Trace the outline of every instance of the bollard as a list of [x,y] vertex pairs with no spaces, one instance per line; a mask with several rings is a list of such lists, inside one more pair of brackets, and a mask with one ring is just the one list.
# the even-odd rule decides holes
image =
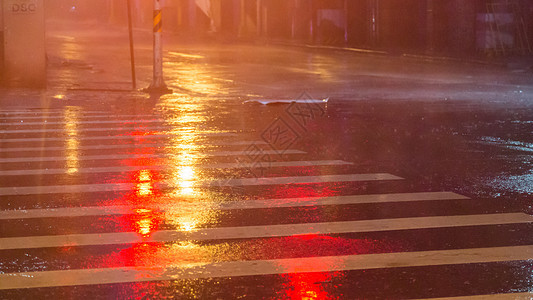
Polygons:
[[153,79],[151,84],[148,88],[144,89],[145,92],[157,94],[167,94],[172,92],[166,85],[163,78],[163,62],[162,55],[163,57],[162,46],[162,14],[160,0],[154,0],[153,32],[154,36],[153,43]]

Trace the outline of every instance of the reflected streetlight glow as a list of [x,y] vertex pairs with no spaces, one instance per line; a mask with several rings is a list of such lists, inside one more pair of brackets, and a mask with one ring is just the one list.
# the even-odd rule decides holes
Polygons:
[[180,220],[180,229],[187,232],[191,232],[196,230],[197,228],[197,222],[193,221]]
[[138,196],[145,196],[152,195],[153,193],[153,185],[149,182],[140,182],[142,183],[138,183],[136,188]]
[[195,93],[212,94],[229,94],[225,86],[228,82],[228,80],[213,77],[211,71],[201,64],[188,64],[167,62],[166,65],[170,67],[170,71],[172,74],[168,78],[179,78],[179,82],[174,83],[180,87]]
[[[185,99],[169,96],[164,98],[160,105],[165,121],[171,128],[168,132],[171,138],[165,148],[167,152],[169,171],[168,183],[173,190],[169,195],[168,209],[164,212],[166,221],[177,229],[186,232],[191,232],[210,222],[217,213],[211,209],[204,191],[197,186],[197,182],[201,180],[202,175],[198,170],[197,166],[205,157],[205,144],[202,135],[197,132],[198,128],[208,120],[203,112],[203,104],[197,102],[193,99]],[[179,205],[185,202],[189,205]]]
[[66,107],[64,113],[64,129],[67,136],[65,141],[66,171],[67,174],[76,174],[79,170],[79,149],[80,145],[78,127],[80,113],[79,108],[75,107]]
[[154,191],[153,176],[150,170],[141,170],[137,173],[137,177],[135,189],[136,194],[141,197],[149,196],[154,194]]
[[194,188],[193,190],[194,183],[193,181],[195,177],[195,171],[193,167],[191,166],[182,166],[178,168],[179,180],[179,184],[180,190],[182,195],[190,195],[194,194]]
[[141,170],[139,173],[139,174],[138,178],[140,182],[147,182],[152,181],[152,176],[149,170]]
[[138,233],[142,235],[142,236],[146,236],[150,234],[152,226],[152,219],[150,218],[141,218],[141,219],[137,221]]

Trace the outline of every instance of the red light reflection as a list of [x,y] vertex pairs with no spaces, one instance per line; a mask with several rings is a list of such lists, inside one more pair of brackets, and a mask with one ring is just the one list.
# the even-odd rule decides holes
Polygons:
[[143,169],[132,173],[130,182],[133,183],[134,188],[132,192],[126,195],[126,199],[134,214],[122,216],[125,222],[125,229],[130,229],[144,237],[148,237],[152,232],[158,229],[160,224],[162,221],[161,214],[153,209],[154,205],[161,194],[155,183],[160,176],[157,171],[148,169]]
[[[129,182],[134,186],[133,190],[126,196],[128,204],[135,204],[132,207],[133,210],[138,209],[146,209],[152,207],[158,200],[161,196],[161,192],[157,184],[157,182],[161,180],[161,175],[160,177],[159,171],[151,169],[142,169],[131,173],[129,178]],[[141,163],[139,160],[137,163]]]
[[[283,285],[284,299],[304,299],[308,300],[321,299],[332,299],[334,298],[326,288],[326,285],[342,276],[343,272],[309,272],[308,265],[291,264],[291,261],[284,261],[279,266],[289,274],[283,275],[287,282]],[[322,244],[326,243],[332,246],[336,245],[342,247],[348,247],[352,248],[360,243],[356,240],[350,240],[325,236],[311,235],[295,238],[306,244],[310,245],[315,243]],[[322,257],[324,258],[313,262],[312,269],[333,270],[339,267],[341,262],[330,257]],[[318,248],[321,248],[325,245],[319,245]],[[361,242],[361,247],[365,244]]]
[[133,131],[125,134],[123,135],[132,136],[149,136],[156,135],[160,135],[163,133],[156,131],[143,131],[137,130],[139,131]]
[[158,230],[160,225],[162,222],[162,217],[161,213],[147,209],[136,209],[134,214],[125,215],[121,217],[121,230],[131,232],[135,232],[145,239],[149,237],[154,231]]
[[330,282],[334,278],[339,276],[341,272],[335,272],[331,273],[327,272],[320,272],[318,273],[298,273],[285,275],[288,281],[285,286],[286,293],[284,299],[304,299],[308,300],[321,299],[333,299],[334,297],[324,288],[323,284]]
[[275,193],[274,198],[295,198],[318,197],[329,197],[341,195],[339,191],[328,186],[322,186],[314,184],[300,184],[296,186],[285,186],[281,185],[277,187]]
[[136,232],[144,238],[149,237],[151,233],[157,230],[162,222],[162,214],[156,209],[154,209],[162,194],[157,183],[163,179],[157,167],[159,164],[158,159],[146,158],[147,155],[153,155],[155,152],[155,148],[149,147],[140,147],[134,150],[135,155],[132,158],[121,161],[123,165],[135,167],[139,169],[127,174],[126,181],[132,184],[133,190],[124,196],[125,204],[128,205],[133,213],[121,217],[122,221],[122,230]]

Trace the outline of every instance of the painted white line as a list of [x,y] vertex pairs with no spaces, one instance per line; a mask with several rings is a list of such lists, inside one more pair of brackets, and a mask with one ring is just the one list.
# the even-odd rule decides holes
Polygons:
[[[486,299],[495,300],[533,300],[533,290],[532,292],[516,293],[497,294],[485,295],[462,296],[458,297],[431,298],[427,298],[424,300],[482,300]],[[422,298],[417,300],[423,300]]]
[[374,173],[370,174],[356,174],[334,175],[330,175],[290,177],[265,177],[255,178],[233,179],[221,179],[208,181],[201,184],[201,186],[218,186],[222,187],[227,186],[243,186],[266,185],[289,184],[299,184],[318,183],[341,182],[364,181],[393,180],[401,180],[404,178],[385,173]]
[[407,202],[416,201],[460,200],[466,200],[471,198],[451,192],[421,192],[419,193],[397,193],[383,194],[355,195],[324,197],[293,198],[258,200],[237,201],[227,202],[219,204],[220,209],[224,210],[235,209],[249,209],[275,207],[298,207],[324,205],[366,204],[375,203]]
[[[76,157],[76,161],[84,161],[88,160],[92,161],[97,160],[119,160],[131,158],[164,158],[169,156],[162,154],[161,155],[155,154],[112,154],[108,155],[90,155],[80,156]],[[4,158],[0,158],[0,163],[10,163],[33,162],[60,162],[68,160],[68,158],[64,156],[51,156],[49,157],[26,157]]]
[[178,262],[174,265],[166,266],[144,266],[112,268],[67,270],[0,274],[0,289],[14,289],[103,284],[134,282],[178,280],[189,279],[269,275],[320,272],[328,272],[390,268],[486,263],[529,260],[533,258],[533,246],[513,246],[503,247],[409,252],[336,256],[246,261],[229,261],[216,263],[208,262],[201,262],[186,264]]
[[[24,116],[26,115],[33,116],[40,115],[38,116],[59,115],[63,115],[66,111],[62,109],[47,109],[45,110],[6,110],[0,111],[0,115],[4,117],[15,116]],[[104,111],[78,111],[81,113],[91,115],[98,114],[102,115],[107,113]]]
[[39,236],[0,238],[0,250],[77,246],[124,244],[147,242],[176,242],[192,240],[196,241],[209,240],[220,240],[283,237],[300,235],[319,234],[359,233],[370,232],[407,230],[437,228],[510,224],[525,223],[533,223],[533,216],[522,213],[509,213],[505,214],[495,214],[473,215],[426,217],[368,220],[336,222],[274,225],[213,228],[205,228],[192,231],[155,231],[149,238],[145,238],[134,232],[128,232]]
[[[239,186],[271,185],[284,184],[292,184],[338,182],[377,181],[378,180],[400,180],[404,178],[384,173],[376,173],[372,174],[354,174],[313,176],[291,177],[270,177],[216,180],[209,180],[193,181],[191,185],[201,187],[216,187]],[[0,196],[25,195],[71,193],[107,192],[116,191],[130,191],[134,189],[134,184],[128,183],[109,183],[105,184],[62,185],[52,186],[38,186],[16,187],[0,187]],[[157,188],[166,189],[171,188],[163,182],[155,184]]]
[[[65,110],[62,108],[30,109],[23,108],[19,109],[10,109],[0,110],[0,114],[8,115],[17,114],[38,114],[59,113],[63,113]],[[106,111],[94,110],[78,110],[81,112],[88,114],[99,114],[106,113]]]
[[[161,119],[146,119],[144,120],[133,119],[129,120],[109,120],[87,121],[83,121],[81,120],[75,123],[78,125],[93,124],[120,124],[126,126],[137,125],[141,125],[147,123],[165,123],[165,120]],[[60,125],[64,125],[68,122],[62,121],[50,121],[46,120],[41,122],[22,122],[0,123],[0,125],[17,126],[17,127],[21,126],[39,126]]]
[[[163,165],[151,165],[149,166],[130,166],[108,167],[96,167],[78,168],[75,173],[78,174],[86,174],[109,173],[115,173],[130,172],[142,170],[163,170]],[[0,176],[21,176],[44,175],[52,175],[69,174],[69,170],[62,168],[55,169],[38,169],[18,170],[14,170],[0,171]],[[142,157],[145,158],[146,156]]]
[[[255,200],[235,201],[220,203],[213,203],[209,202],[209,210],[226,210],[249,209],[301,207],[310,206],[342,205],[353,204],[388,203],[418,201],[466,200],[471,198],[450,192],[422,192],[420,193],[402,193],[388,194],[356,195],[329,197],[295,198]],[[42,209],[18,210],[10,210],[0,211],[0,220],[38,218],[65,217],[98,216],[113,215],[136,214],[135,209],[129,206],[98,206],[94,207],[77,207]],[[196,203],[180,203],[181,208],[187,210],[206,210],[206,203],[202,202]],[[157,211],[172,211],[173,205],[147,205],[142,208]]]
[[[172,158],[175,154],[121,154],[99,155],[90,155],[80,156],[76,158],[76,161],[83,161],[88,160],[92,161],[97,160],[118,160],[132,158]],[[63,161],[68,160],[68,157],[63,156],[49,157],[44,156],[42,157],[26,157],[4,158],[0,158],[0,163],[8,163],[31,162]],[[212,152],[203,153],[198,156],[207,157],[241,156],[245,155],[244,151],[214,151]],[[290,149],[285,151],[284,154],[306,154],[303,151]],[[275,155],[278,153],[273,150],[263,150],[262,154]],[[289,161],[286,165],[290,165]],[[245,167],[247,164],[243,164]],[[253,164],[249,165],[253,167]],[[263,165],[267,167],[267,164]]]
[[[9,114],[9,116],[2,116],[1,119],[4,120],[16,120],[20,121],[31,120],[41,120],[43,123],[50,120],[64,120],[64,112],[60,112],[62,113],[44,114],[36,115],[36,113],[22,114]],[[92,114],[88,114],[84,113],[77,118],[77,120],[81,121],[89,119],[107,119],[112,118],[116,119],[117,117],[122,118],[153,118],[153,115],[123,115],[99,114],[98,113]]]
[[[173,149],[174,147],[165,143],[152,142],[152,143],[135,144],[109,145],[80,145],[75,147],[76,150],[96,150],[119,149],[135,149],[149,147],[155,147],[161,149]],[[44,146],[46,147],[39,146],[34,147],[11,147],[13,148],[4,147],[0,148],[0,152],[38,152],[40,153],[44,151],[61,151],[75,149],[64,146],[59,147],[55,146]],[[239,146],[262,145],[266,145],[267,143],[263,141],[258,141],[250,140],[248,141],[210,141],[206,146]]]
[[112,184],[108,183],[109,184],[95,184],[73,185],[45,186],[16,187],[4,187],[0,188],[0,196],[25,195],[51,194],[64,193],[86,193],[97,192],[130,191],[134,189],[135,185],[131,183],[116,183]]
[[[112,173],[117,173],[136,171],[145,169],[154,170],[161,170],[174,168],[177,166],[170,166],[167,164],[158,164],[160,165],[146,166],[131,166],[101,167],[79,168],[77,169],[76,174]],[[352,163],[335,160],[330,161],[299,161],[277,162],[273,162],[263,165],[262,168],[285,167],[298,167],[321,166],[329,166],[352,165]],[[39,169],[17,170],[12,170],[0,171],[0,176],[35,175],[48,175],[67,174],[69,169],[60,168],[55,169]],[[199,164],[194,166],[194,168],[201,169],[214,169],[259,168],[255,163],[215,163],[213,164]],[[209,153],[205,154],[205,157],[227,156],[237,156],[242,155],[242,152],[238,152],[232,153]],[[288,154],[300,154],[300,151],[294,150],[296,151]]]
[[73,147],[63,146],[47,146],[43,147],[39,146],[33,147],[20,147],[4,148],[0,148],[0,152],[36,152],[41,153],[45,151],[58,151],[73,150],[73,149],[82,151],[83,150],[96,150],[119,149],[132,149],[152,147],[160,148],[166,145],[162,143],[144,143],[142,144],[130,144],[108,145],[81,145]]
[[[76,131],[78,134],[88,132],[101,132],[124,131],[138,130],[149,131],[158,131],[162,134],[177,134],[178,132],[169,133],[168,130],[169,126],[158,126],[156,127],[144,126],[141,124],[125,124],[122,126],[118,127],[108,127],[86,128],[77,128]],[[65,133],[66,137],[68,132],[72,129],[62,128],[47,128],[45,129],[28,129],[6,130],[0,130],[0,134],[14,134],[37,133]],[[183,128],[183,132],[187,132],[191,129],[187,128]]]
[[[137,135],[128,135],[108,136],[110,135],[102,136],[92,136],[70,137],[75,139],[79,141],[84,140],[111,140],[134,139],[164,138],[176,136],[180,136],[182,133],[167,133],[161,134],[157,134]],[[63,137],[51,137],[29,138],[20,138],[0,139],[0,142],[41,142],[60,141],[64,141],[69,138],[67,135]],[[237,136],[237,134],[232,132],[194,132],[195,135],[204,136],[219,136],[223,137],[230,136]]]

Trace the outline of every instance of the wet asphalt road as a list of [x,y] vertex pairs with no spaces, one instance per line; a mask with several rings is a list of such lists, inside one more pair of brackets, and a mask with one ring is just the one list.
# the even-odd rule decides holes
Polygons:
[[[172,46],[165,55],[167,82],[175,93],[152,99],[141,94],[103,91],[107,88],[124,88],[128,73],[117,71],[124,61],[100,63],[104,53],[122,53],[118,47],[87,51],[96,38],[88,33],[72,41],[62,32],[49,38],[51,49],[71,49],[51,55],[50,88],[39,100],[17,105],[7,96],[0,113],[0,299],[90,298],[275,299],[410,299],[499,294],[529,299],[533,284],[532,149],[533,110],[530,97],[531,85],[527,74],[487,66],[418,62],[401,59],[279,47],[226,46]],[[263,105],[242,102],[254,98],[324,98],[330,96],[328,104],[314,103]],[[140,69],[146,73],[148,52],[140,51]]]

